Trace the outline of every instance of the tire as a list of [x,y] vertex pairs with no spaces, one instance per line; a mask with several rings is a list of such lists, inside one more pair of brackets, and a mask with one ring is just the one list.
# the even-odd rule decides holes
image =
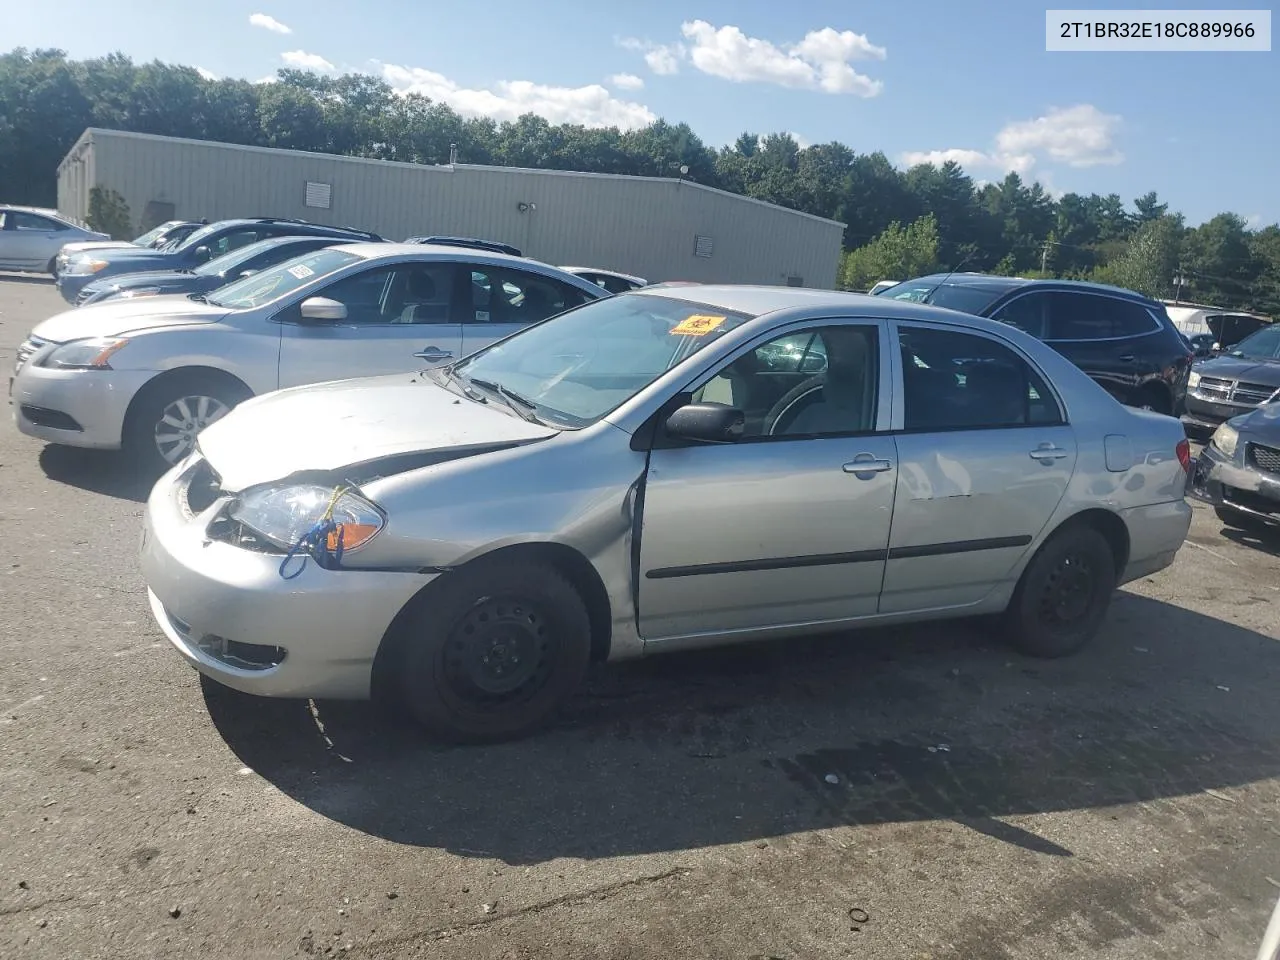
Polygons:
[[46,266],[46,272],[48,273],[56,280],[58,276],[57,265],[57,258],[56,256],[50,260]]
[[554,569],[509,561],[480,562],[456,571],[404,618],[398,629],[399,694],[403,710],[436,738],[458,743],[479,743],[515,739],[539,729],[583,682],[591,656],[591,630],[585,603],[571,583]]
[[1111,545],[1099,531],[1086,525],[1072,525],[1059,530],[1045,542],[1024,571],[1004,618],[1005,630],[1013,646],[1024,654],[1041,658],[1058,658],[1076,653],[1093,639],[1105,618],[1116,586],[1117,572]]
[[[149,472],[162,472],[173,466],[189,453],[200,430],[224,416],[236,405],[250,397],[251,393],[237,382],[198,371],[186,377],[180,373],[159,383],[146,385],[129,410],[123,432],[122,445],[127,456]],[[176,428],[162,422],[167,415],[183,424]],[[175,442],[166,442],[170,434],[176,438]],[[189,416],[181,416],[184,409]]]
[[1172,405],[1168,396],[1164,390],[1158,387],[1148,387],[1143,389],[1137,398],[1136,407],[1148,410],[1168,416],[1172,416]]

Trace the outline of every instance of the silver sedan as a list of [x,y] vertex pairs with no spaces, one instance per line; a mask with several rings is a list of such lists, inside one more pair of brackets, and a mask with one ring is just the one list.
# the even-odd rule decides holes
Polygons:
[[57,254],[65,244],[80,242],[110,242],[110,235],[83,227],[61,216],[57,211],[40,208],[0,205],[0,269],[33,272],[56,273]]
[[9,393],[19,431],[53,443],[91,448],[120,449],[159,472],[186,457],[198,432],[246,398],[285,387],[349,377],[374,375],[448,362],[569,307],[610,295],[602,288],[537,261],[456,247],[362,243],[332,247],[296,257],[202,295],[164,296],[93,304],[59,314],[37,325],[19,348]]
[[586,304],[436,370],[285,390],[249,401],[200,435],[197,452],[160,479],[147,503],[141,561],[155,620],[193,667],[229,687],[266,696],[397,699],[437,736],[471,741],[512,737],[539,725],[579,686],[589,662],[783,635],[970,615],[998,615],[1015,647],[1033,656],[1060,656],[1075,652],[1096,634],[1116,586],[1169,566],[1183,542],[1192,514],[1184,495],[1190,450],[1177,419],[1123,407],[1061,355],[1013,327],[928,306],[796,288],[685,286],[640,290]]

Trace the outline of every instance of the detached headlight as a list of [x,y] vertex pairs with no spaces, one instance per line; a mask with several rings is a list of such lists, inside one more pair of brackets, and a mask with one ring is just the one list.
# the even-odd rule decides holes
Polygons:
[[261,537],[284,549],[289,549],[329,517],[338,528],[329,534],[327,546],[330,551],[337,549],[339,529],[344,552],[350,552],[368,543],[384,527],[385,519],[376,507],[355,492],[310,484],[296,484],[285,486],[259,489],[242,495],[230,508],[229,515]]
[[1193,370],[1189,373],[1188,380],[1188,388],[1193,388],[1197,387],[1201,379],[1201,375]]
[[68,370],[110,370],[109,358],[129,342],[127,338],[93,338],[83,340],[71,341],[56,348],[40,361],[39,367]]
[[108,266],[108,261],[100,259],[85,259],[72,262],[66,272],[67,276],[76,276],[91,275],[96,273]]
[[1211,439],[1211,444],[1225,456],[1234,457],[1237,448],[1239,437],[1238,430],[1224,421],[1216,430]]

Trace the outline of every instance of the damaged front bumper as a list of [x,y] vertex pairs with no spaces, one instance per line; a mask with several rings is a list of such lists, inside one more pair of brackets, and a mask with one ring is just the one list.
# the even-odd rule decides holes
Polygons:
[[1232,511],[1269,525],[1280,526],[1280,477],[1237,462],[1235,458],[1228,458],[1210,444],[1206,446],[1196,460],[1190,476],[1188,493],[1194,498],[1222,510]]
[[162,631],[187,662],[203,674],[227,686],[247,693],[276,697],[366,699],[370,696],[373,661],[388,629],[404,605],[435,577],[433,573],[325,569],[309,561],[298,575],[286,581],[280,574],[282,555],[249,549],[208,537],[208,526],[223,505],[222,500],[197,511],[189,508],[186,488],[197,465],[190,461],[171,470],[155,485],[146,505],[140,557],[152,612]]

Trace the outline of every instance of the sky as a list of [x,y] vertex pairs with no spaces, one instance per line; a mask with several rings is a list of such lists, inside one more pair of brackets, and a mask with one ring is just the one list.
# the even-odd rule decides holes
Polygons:
[[[918,0],[896,3],[844,0],[594,3],[577,0],[449,0],[297,0],[226,0],[204,5],[133,0],[79,5],[72,16],[51,16],[43,5],[0,0],[0,49],[56,47],[79,59],[120,51],[140,62],[155,59],[194,66],[207,75],[262,80],[286,65],[330,72],[363,71],[450,104],[461,113],[507,119],[532,111],[555,121],[634,128],[658,118],[686,123],[714,149],[743,133],[791,132],[802,145],[839,140],[859,152],[883,151],[895,164],[956,159],[976,181],[998,180],[1011,169],[1053,192],[1117,193],[1128,203],[1153,188],[1193,225],[1224,211],[1239,213],[1254,227],[1280,221],[1280,194],[1275,173],[1280,139],[1280,53],[1045,52],[1045,7],[1020,0]],[[1126,9],[1137,4],[1094,3],[1092,9]],[[1200,0],[1196,9],[1232,8]]]

